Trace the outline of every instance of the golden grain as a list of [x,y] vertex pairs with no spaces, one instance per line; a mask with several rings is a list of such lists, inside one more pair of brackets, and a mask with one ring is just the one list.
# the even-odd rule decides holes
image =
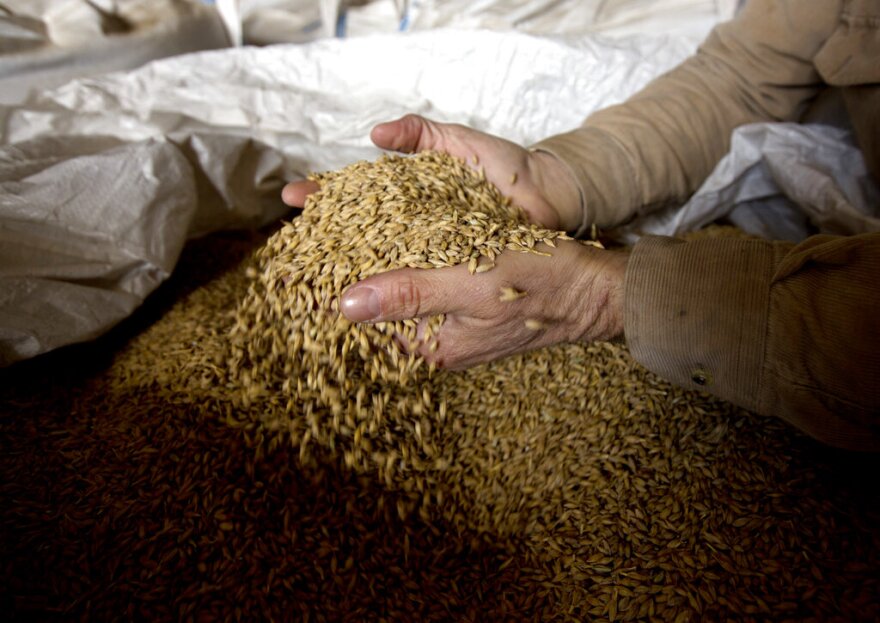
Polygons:
[[504,302],[509,302],[527,296],[526,292],[517,290],[516,288],[509,286],[502,286],[500,289],[499,301]]

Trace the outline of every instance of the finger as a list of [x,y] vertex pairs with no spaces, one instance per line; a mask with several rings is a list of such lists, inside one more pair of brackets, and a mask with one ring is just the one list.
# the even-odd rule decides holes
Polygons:
[[286,184],[282,190],[282,201],[286,204],[292,207],[303,207],[305,202],[306,197],[310,194],[319,190],[319,184],[310,180],[305,180]]
[[467,267],[463,265],[439,269],[399,269],[370,277],[350,287],[343,293],[341,308],[344,315],[353,322],[374,322],[399,320],[454,312],[459,309],[457,302],[461,299],[462,281],[468,277]]
[[438,124],[418,115],[410,114],[396,120],[376,125],[371,132],[371,139],[379,148],[406,153],[410,153],[430,149],[442,149],[442,132]]
[[393,335],[394,339],[401,351],[405,353],[418,352],[423,355],[427,355],[429,353],[427,341],[425,340],[426,330],[428,323],[428,318],[419,318],[417,324],[415,338],[412,342],[403,334],[396,331]]

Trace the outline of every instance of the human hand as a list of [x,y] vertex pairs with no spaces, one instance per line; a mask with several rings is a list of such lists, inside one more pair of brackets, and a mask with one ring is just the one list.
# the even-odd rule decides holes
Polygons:
[[[434,269],[400,269],[372,276],[348,288],[343,295],[340,307],[344,315],[354,322],[388,321],[445,314],[446,318],[437,338],[436,350],[432,349],[431,340],[418,346],[418,352],[428,361],[448,369],[460,369],[514,354],[562,342],[583,342],[612,339],[623,335],[623,282],[628,255],[620,252],[601,250],[568,240],[559,240],[556,248],[541,246],[541,250],[552,253],[550,257],[508,250],[495,258],[495,266],[489,271],[470,275],[466,265]],[[425,323],[420,323],[420,337]]]
[[[380,148],[407,153],[429,150],[445,152],[467,162],[476,168],[483,167],[488,180],[526,212],[531,221],[548,229],[574,231],[581,223],[580,194],[573,177],[564,164],[553,156],[544,152],[532,152],[510,141],[477,131],[462,125],[438,123],[416,115],[407,115],[397,120],[375,126],[371,133],[371,139]],[[283,202],[295,207],[302,207],[308,194],[317,190],[318,185],[309,180],[287,184],[282,192]]]

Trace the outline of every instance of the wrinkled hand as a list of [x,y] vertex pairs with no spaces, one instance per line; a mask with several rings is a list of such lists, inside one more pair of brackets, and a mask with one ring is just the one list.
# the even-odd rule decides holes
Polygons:
[[[486,177],[517,205],[523,208],[533,222],[550,229],[572,231],[580,225],[580,194],[566,166],[552,155],[542,152],[531,152],[512,142],[461,125],[438,123],[416,115],[408,115],[400,119],[378,125],[371,131],[371,139],[380,148],[407,153],[428,150],[441,151],[460,158],[472,166],[485,168]],[[282,192],[282,200],[290,206],[302,207],[308,194],[317,190],[317,185],[309,180],[286,185]]]
[[[482,273],[469,274],[466,265],[435,269],[399,269],[370,277],[350,287],[342,297],[342,312],[352,321],[388,321],[446,313],[446,320],[439,333],[436,351],[424,344],[418,349],[421,355],[443,368],[459,369],[560,342],[586,342],[620,337],[623,333],[623,284],[627,254],[601,250],[573,241],[559,241],[557,248],[542,247],[543,251],[553,252],[551,257],[508,251],[495,258],[495,268]],[[525,295],[508,301],[500,300],[505,290],[509,293],[516,291]]]

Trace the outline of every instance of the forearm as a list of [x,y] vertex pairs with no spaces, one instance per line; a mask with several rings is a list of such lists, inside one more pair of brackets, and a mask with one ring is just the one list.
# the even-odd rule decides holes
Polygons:
[[828,444],[856,449],[880,449],[880,291],[876,284],[877,268],[880,264],[880,233],[849,237],[815,236],[798,245],[757,240],[715,239],[690,242],[650,236],[636,245],[628,265],[625,289],[625,332],[633,356],[651,370],[686,388],[702,389],[761,414],[779,416]]
[[684,202],[700,185],[728,149],[732,130],[750,122],[798,119],[808,103],[823,86],[811,61],[837,22],[840,9],[836,0],[808,4],[775,0],[752,0],[737,20],[718,27],[690,60],[660,77],[625,103],[594,113],[579,129],[539,142],[535,147],[555,155],[567,165],[579,185],[583,201],[580,234],[594,223],[601,227],[615,226],[637,214]]

